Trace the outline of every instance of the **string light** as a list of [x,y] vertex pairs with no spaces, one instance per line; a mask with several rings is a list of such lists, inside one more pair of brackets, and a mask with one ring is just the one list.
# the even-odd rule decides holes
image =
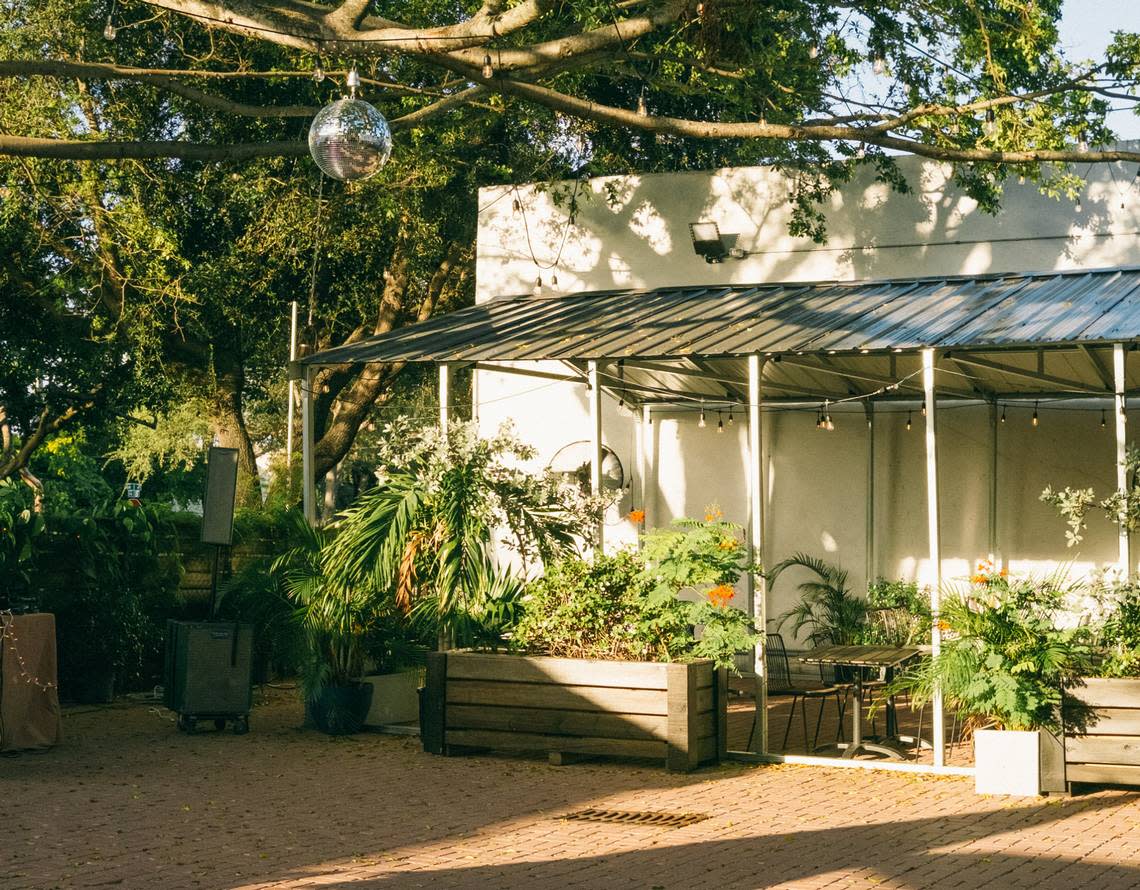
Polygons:
[[18,647],[18,640],[15,628],[15,614],[9,610],[0,613],[0,649],[9,651],[14,655],[17,665],[18,675],[26,684],[34,686],[44,692],[56,688],[56,684],[49,681],[41,681],[28,670],[26,662]]
[[706,417],[706,413],[702,402],[698,423],[698,427],[703,429],[707,426]]
[[541,294],[543,286],[543,284],[541,276],[537,276],[535,281],[534,288],[534,292],[537,294]]
[[987,138],[993,138],[997,132],[996,116],[993,108],[988,108],[985,113],[985,117],[983,125],[983,132]]
[[880,76],[884,74],[886,69],[886,65],[885,60],[881,57],[876,57],[873,61],[872,69],[874,74]]
[[733,411],[730,407],[728,414],[728,423],[731,427],[734,423]]
[[910,431],[912,427],[912,412],[908,411],[907,415],[906,424],[906,430]]
[[108,41],[114,41],[117,35],[117,30],[114,25],[110,14],[109,13],[103,32],[104,38]]
[[1034,410],[1032,415],[1031,422],[1033,427],[1037,427],[1039,423],[1038,408],[1038,402],[1035,401],[1034,406]]
[[645,87],[642,87],[638,97],[636,113],[642,117],[648,117],[648,112]]
[[349,92],[350,98],[355,98],[358,89],[360,85],[360,76],[354,63],[346,77],[346,85]]
[[822,413],[817,408],[817,417],[815,426],[817,430],[821,430],[823,426]]
[[312,76],[312,80],[318,83],[323,82],[325,78],[325,73],[320,59],[318,56]]
[[921,412],[922,416],[925,417],[927,416],[927,408],[925,398],[922,403]]
[[721,412],[718,411],[718,419],[717,434],[723,434],[725,429],[723,417],[721,416]]
[[484,79],[491,79],[494,75],[494,70],[491,57],[488,53],[484,57],[481,74]]
[[1102,408],[1101,413],[1101,418],[1100,425],[1102,429],[1106,427],[1106,413]]
[[1002,410],[1000,421],[1002,424],[1006,424],[1006,412],[1005,405],[1003,405]]

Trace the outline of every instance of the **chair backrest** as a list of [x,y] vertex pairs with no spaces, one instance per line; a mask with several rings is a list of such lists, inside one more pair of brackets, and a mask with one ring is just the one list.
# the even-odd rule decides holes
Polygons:
[[766,633],[766,653],[767,683],[769,691],[788,689],[792,688],[789,660],[787,654],[782,635],[778,633]]

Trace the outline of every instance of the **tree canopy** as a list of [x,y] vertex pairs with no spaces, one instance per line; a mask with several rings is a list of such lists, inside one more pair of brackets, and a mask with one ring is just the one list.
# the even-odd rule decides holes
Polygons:
[[[381,332],[471,299],[477,187],[499,183],[766,162],[796,173],[794,232],[824,238],[820,200],[864,163],[904,190],[892,153],[906,151],[955,163],[958,182],[988,210],[998,207],[1002,179],[1014,171],[1058,193],[1075,187],[1074,169],[1039,164],[1140,160],[1140,151],[1114,146],[1104,118],[1112,103],[1131,106],[1140,65],[1140,35],[1118,33],[1103,60],[1066,59],[1057,40],[1060,0],[939,0],[833,3],[816,0],[519,0],[515,2],[229,0],[5,0],[0,47],[0,346],[8,359],[0,370],[0,477],[18,472],[42,439],[83,413],[123,424],[128,414],[161,428],[148,442],[170,442],[162,422],[190,424],[197,409],[221,442],[239,448],[250,498],[256,452],[276,449],[281,435],[289,302],[300,303],[303,348],[322,349]],[[397,137],[392,159],[375,179],[349,185],[322,179],[308,156],[305,135],[314,112],[340,94],[350,67],[360,70],[362,95],[387,116]],[[316,472],[322,475],[344,458],[375,407],[392,398],[400,366],[323,370],[318,378]]]

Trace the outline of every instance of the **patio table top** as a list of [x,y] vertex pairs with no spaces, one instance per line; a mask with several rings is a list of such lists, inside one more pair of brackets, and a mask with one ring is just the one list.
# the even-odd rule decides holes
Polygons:
[[892,667],[900,665],[920,654],[921,649],[916,647],[869,646],[829,646],[819,647],[799,656],[799,660],[805,663],[878,667]]

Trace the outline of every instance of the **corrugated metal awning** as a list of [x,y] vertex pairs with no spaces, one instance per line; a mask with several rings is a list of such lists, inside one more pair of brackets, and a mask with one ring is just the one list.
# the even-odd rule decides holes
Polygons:
[[846,282],[670,287],[647,290],[622,290],[547,297],[525,296],[501,298],[304,358],[303,364],[390,362],[464,362],[744,356],[753,353],[793,355],[904,351],[925,347],[965,349],[1107,343],[1140,339],[1140,268],[1120,268],[1094,271]]

